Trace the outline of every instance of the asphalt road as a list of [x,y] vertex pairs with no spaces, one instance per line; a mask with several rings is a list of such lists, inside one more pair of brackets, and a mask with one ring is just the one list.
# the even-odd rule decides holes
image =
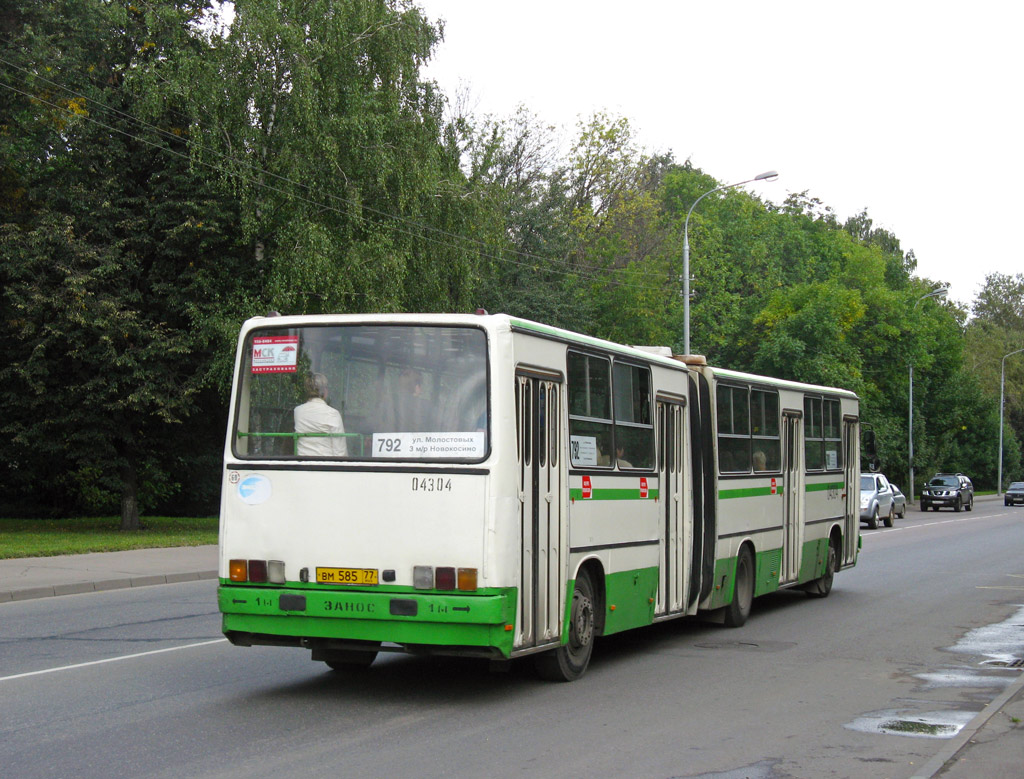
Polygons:
[[203,581],[0,604],[0,777],[218,776],[613,777],[910,777],[944,747],[946,739],[1021,673],[998,663],[1024,647],[1024,510],[987,501],[968,514],[911,512],[892,529],[865,530],[858,568],[839,573],[831,597],[818,601],[790,591],[759,599],[745,628],[731,630],[694,621],[669,623],[600,640],[587,676],[572,685],[537,681],[527,661],[496,675],[481,661],[382,655],[366,674],[337,675],[299,649],[233,648],[220,638],[214,582]]

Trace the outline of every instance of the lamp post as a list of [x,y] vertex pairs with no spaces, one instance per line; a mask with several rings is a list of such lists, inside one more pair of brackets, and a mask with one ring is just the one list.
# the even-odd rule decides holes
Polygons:
[[1005,364],[1006,358],[1018,353],[1024,352],[1024,348],[1007,353],[1002,357],[1001,362],[1000,395],[999,441],[998,473],[997,490],[997,494],[1002,494],[1002,473],[1003,451],[1003,430],[1004,396]]
[[[913,364],[912,361],[909,365],[908,440],[909,483],[908,502],[913,506],[914,500],[913,424]],[[948,293],[948,286],[941,286],[918,298],[914,305],[914,310],[922,300],[929,298],[945,298]]]
[[768,171],[755,176],[754,178],[718,187],[702,194],[693,203],[688,211],[684,225],[683,278],[684,318],[684,354],[690,354],[690,284],[689,259],[688,223],[695,207],[702,199],[713,193],[750,183],[756,181],[775,181],[779,174],[775,171]]

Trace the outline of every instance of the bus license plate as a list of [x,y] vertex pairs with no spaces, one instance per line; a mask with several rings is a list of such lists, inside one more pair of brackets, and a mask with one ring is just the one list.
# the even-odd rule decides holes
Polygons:
[[325,584],[348,585],[378,585],[378,571],[374,569],[316,567],[316,582]]

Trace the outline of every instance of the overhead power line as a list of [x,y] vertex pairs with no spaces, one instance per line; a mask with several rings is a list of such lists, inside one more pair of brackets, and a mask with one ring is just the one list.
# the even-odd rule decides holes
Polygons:
[[[465,245],[479,258],[515,266],[594,281],[603,281],[629,288],[652,291],[663,291],[664,284],[651,285],[609,278],[611,274],[621,274],[625,268],[600,270],[568,268],[566,262],[555,258],[544,257],[512,248],[505,251],[521,259],[494,254],[483,242],[392,213],[331,193],[319,193],[334,201],[355,208],[355,213],[292,191],[287,191],[257,177],[223,167],[210,161],[194,158],[190,155],[123,129],[109,125],[88,113],[77,115],[80,119],[90,122],[110,132],[119,134],[191,162],[196,162],[219,173],[316,207],[354,218],[366,224],[371,222],[362,212],[367,212],[393,222],[397,231],[408,236],[429,241],[438,245],[451,246],[453,241]],[[86,102],[86,106],[99,109],[155,133],[172,142],[181,142],[183,138],[158,126],[87,96],[0,56],[0,62],[22,73],[27,78],[33,78]],[[207,150],[226,162],[312,194],[310,186],[215,150]],[[67,111],[67,107],[0,80],[0,85],[11,91],[61,111]]]

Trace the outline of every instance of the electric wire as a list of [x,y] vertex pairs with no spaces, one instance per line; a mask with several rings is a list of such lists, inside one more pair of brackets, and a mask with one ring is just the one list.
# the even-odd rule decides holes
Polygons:
[[[330,199],[357,209],[356,213],[342,210],[329,204],[291,191],[287,191],[257,178],[230,170],[202,159],[197,160],[190,155],[102,122],[89,114],[78,114],[80,118],[105,129],[205,166],[222,174],[312,206],[335,212],[368,224],[374,224],[359,211],[365,211],[392,222],[398,232],[411,237],[430,241],[438,245],[451,246],[451,240],[471,245],[473,253],[480,258],[523,268],[647,291],[660,292],[664,290],[664,282],[651,285],[609,278],[609,274],[628,272],[629,268],[592,269],[574,268],[562,270],[569,264],[556,258],[549,258],[512,248],[504,251],[522,259],[526,262],[491,253],[483,242],[385,211],[330,193],[321,193]],[[0,62],[22,73],[28,78],[34,78],[68,94],[86,101],[87,105],[121,118],[140,127],[146,128],[173,142],[183,142],[181,137],[139,118],[89,97],[0,56]],[[209,150],[224,161],[274,179],[310,193],[312,188],[302,183],[215,150]],[[66,107],[1,81],[0,86],[61,111],[67,111]],[[449,240],[433,238],[429,232]],[[660,274],[641,273],[649,278]]]

